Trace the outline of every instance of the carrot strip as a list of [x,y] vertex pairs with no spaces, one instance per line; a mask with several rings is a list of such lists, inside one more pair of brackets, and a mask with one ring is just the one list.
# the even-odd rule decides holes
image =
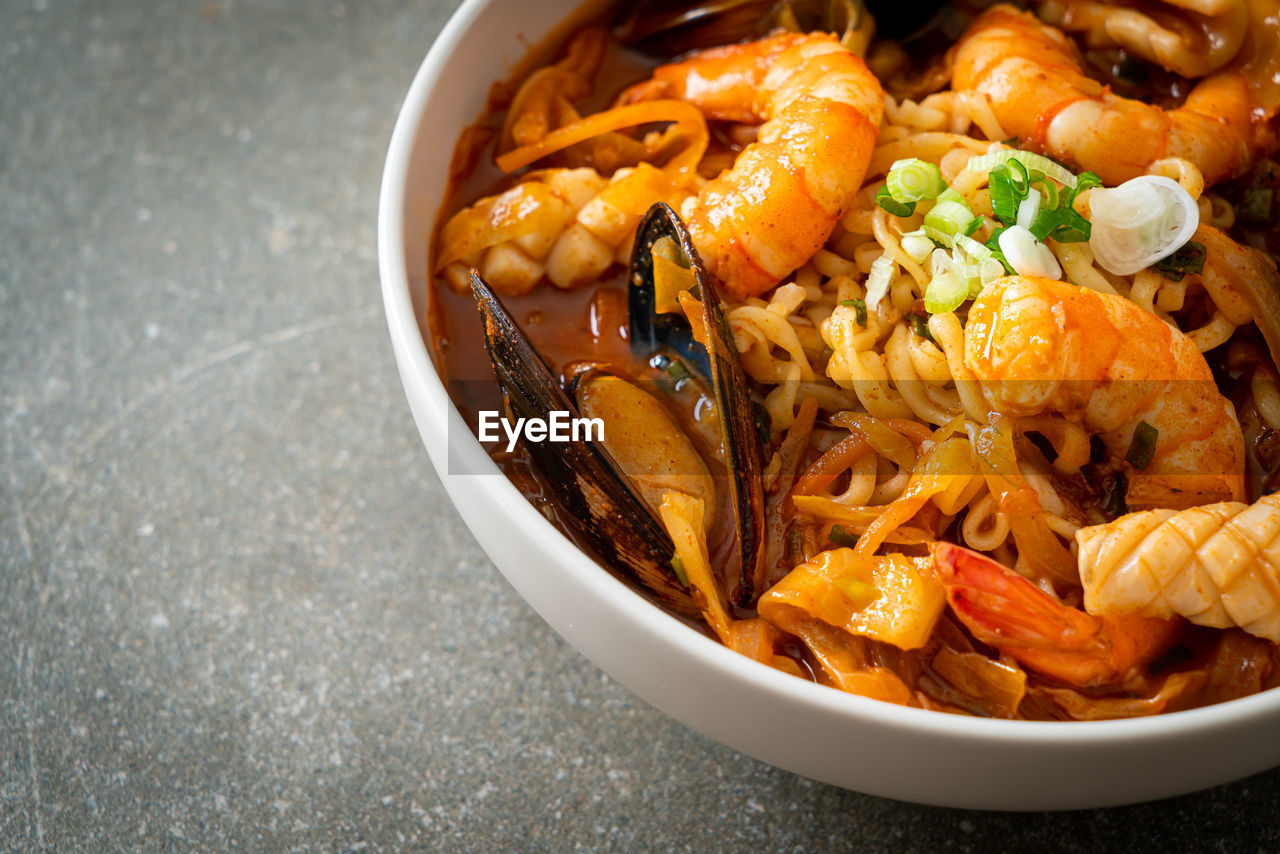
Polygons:
[[515,149],[497,157],[495,163],[503,172],[510,173],[529,165],[551,154],[591,138],[623,128],[644,124],[663,122],[673,122],[686,130],[691,139],[690,145],[668,163],[666,168],[677,173],[691,172],[705,152],[709,139],[705,118],[697,108],[685,102],[673,100],[659,100],[618,107],[596,114],[550,132],[538,142]]

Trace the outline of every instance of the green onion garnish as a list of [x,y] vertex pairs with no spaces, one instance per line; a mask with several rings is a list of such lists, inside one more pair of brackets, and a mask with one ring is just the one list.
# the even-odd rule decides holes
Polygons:
[[932,225],[923,225],[920,231],[934,243],[938,248],[953,248],[955,244],[953,235],[943,231]]
[[948,201],[960,203],[968,206],[968,202],[964,195],[949,186],[939,194],[936,199],[940,202]]
[[911,324],[914,334],[919,337],[924,338],[930,341],[934,340],[928,328],[926,318],[915,312],[906,314],[905,319]]
[[1042,194],[1042,205],[1049,208],[1058,208],[1061,194],[1057,183],[1043,178],[1040,178],[1032,181],[1032,188]]
[[682,562],[678,555],[671,558],[670,564],[678,579],[683,586],[689,586],[689,582]]
[[886,188],[894,200],[900,203],[911,203],[935,198],[947,188],[938,166],[915,158],[910,158],[894,162],[886,175]]
[[986,259],[993,257],[993,253],[990,248],[965,235],[958,235],[954,238],[955,246],[966,254],[972,259],[979,262]]
[[924,306],[926,311],[932,314],[943,314],[952,312],[957,308],[967,299],[970,290],[969,283],[950,272],[941,272],[933,277],[927,286],[924,298]]
[[1076,187],[1077,177],[1060,164],[1050,158],[1030,152],[1006,149],[970,158],[967,164],[967,170],[978,172],[988,172],[998,165],[1015,162],[1021,166],[1023,175],[1028,175],[1032,169],[1068,187]]
[[1140,470],[1146,470],[1154,457],[1159,430],[1142,420],[1135,429],[1131,443],[1125,458],[1129,464]]
[[976,219],[979,225],[981,220],[975,216],[968,206],[960,202],[948,201],[940,201],[925,216],[924,224],[927,235],[930,227],[950,236],[971,233],[977,226],[973,224]]
[[1125,500],[1128,484],[1126,476],[1122,472],[1116,474],[1110,482],[1103,508],[1106,513],[1113,517],[1123,516],[1130,511]]
[[1003,165],[989,171],[988,181],[991,205],[994,215],[1001,221],[1007,224],[1013,223],[1016,219],[1018,207],[1025,196],[1020,196],[1014,186],[1008,167]]
[[900,217],[907,217],[914,213],[915,207],[915,202],[903,203],[894,199],[887,186],[882,186],[878,191],[875,197],[877,205],[892,215]]
[[854,308],[856,321],[861,327],[866,328],[868,321],[868,314],[865,300],[855,298],[841,301],[841,306]]
[[865,283],[866,292],[865,301],[869,308],[875,308],[887,293],[892,283],[896,266],[888,253],[884,253],[874,261]]
[[1176,282],[1181,280],[1186,274],[1200,274],[1203,270],[1206,257],[1206,250],[1204,245],[1196,241],[1189,241],[1171,255],[1153,264],[1151,268],[1166,278]]
[[1061,192],[1054,181],[1047,180],[1045,174],[1037,169],[1030,169],[1018,160],[1012,159],[1007,163],[998,165],[987,174],[993,214],[1005,225],[1015,224],[1019,219],[1019,213],[1033,192],[1040,193],[1040,204],[1030,222],[1022,223],[1040,241],[1051,238],[1061,243],[1081,242],[1089,240],[1091,229],[1090,222],[1074,211],[1073,204],[1076,196],[1085,190],[1102,185],[1097,176],[1090,172],[1083,173],[1077,180],[1073,176],[1070,193]]
[[1004,255],[999,246],[998,239],[1001,234],[1006,230],[1006,227],[1001,227],[992,233],[984,245],[991,251],[991,256],[1002,264],[1007,274],[1014,274],[1015,270]]
[[846,531],[841,525],[833,525],[828,537],[829,541],[834,545],[851,548],[856,546],[858,541],[859,537]]

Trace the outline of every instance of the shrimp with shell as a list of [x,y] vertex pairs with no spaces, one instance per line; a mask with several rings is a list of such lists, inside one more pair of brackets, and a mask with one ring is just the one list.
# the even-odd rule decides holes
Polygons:
[[1119,48],[1186,78],[1201,78],[1220,70],[1235,59],[1245,42],[1250,19],[1247,0],[1166,0],[1154,3],[1147,9],[1098,0],[1045,0],[1038,9],[1042,19],[1066,31],[1083,32],[1090,48]]
[[1127,457],[1141,423],[1156,431],[1153,451],[1146,467],[1130,470],[1127,502],[1132,506],[1182,508],[1205,502],[1243,499],[1245,456],[1241,429],[1232,403],[1220,394],[1206,360],[1191,339],[1125,298],[1038,277],[1009,276],[992,283],[971,306],[964,334],[964,359],[992,409],[1017,417],[1057,413],[1097,434],[1116,459]]
[[978,640],[987,643],[1033,670],[1078,687],[1093,688],[1124,685],[1139,676],[1142,668],[1168,649],[1176,640],[1181,620],[1130,615],[1098,616],[1062,603],[1019,574],[982,554],[943,541],[932,546],[934,569],[947,585],[947,598],[953,612]]
[[[1170,109],[1119,96],[1085,74],[1083,57],[1069,39],[1059,30],[1009,6],[999,4],[979,17],[954,47],[953,89],[980,92],[990,99],[993,112],[1005,130],[1051,155],[1097,173],[1106,185],[1116,185],[1146,172],[1154,161],[1177,156],[1195,163],[1209,185],[1242,173],[1259,153],[1272,145],[1265,120],[1275,115],[1277,103],[1266,70],[1268,62],[1237,62],[1203,79],[1192,89],[1181,106]],[[1275,38],[1274,28],[1257,21],[1253,26]],[[1262,49],[1276,51],[1262,39]]]

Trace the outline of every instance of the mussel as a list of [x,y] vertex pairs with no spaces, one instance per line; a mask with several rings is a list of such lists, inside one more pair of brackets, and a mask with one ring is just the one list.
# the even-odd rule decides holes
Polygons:
[[[764,526],[763,449],[755,410],[714,280],[707,274],[681,220],[667,205],[654,204],[639,224],[628,276],[628,332],[634,356],[642,364],[677,361],[709,391],[715,407],[725,472],[711,489],[733,521],[735,543],[724,563],[724,585],[732,602],[751,607],[760,592]],[[698,611],[671,563],[675,548],[651,505],[654,480],[660,488],[673,476],[690,484],[685,491],[706,493],[712,480],[703,461],[669,464],[672,471],[640,474],[633,459],[624,466],[595,435],[575,435],[565,443],[524,442],[524,448],[560,510],[559,517],[601,561],[636,578],[666,606],[689,615]],[[511,418],[546,419],[554,412],[567,412],[571,418],[602,415],[629,407],[634,423],[644,425],[633,433],[659,437],[671,461],[698,455],[656,398],[604,365],[577,363],[562,384],[477,272],[471,271],[472,288],[483,322],[485,344]],[[688,294],[699,301],[704,334],[697,335],[681,313],[659,313],[655,265],[655,245],[662,264],[674,260],[689,278]],[[617,456],[631,456],[626,447]]]

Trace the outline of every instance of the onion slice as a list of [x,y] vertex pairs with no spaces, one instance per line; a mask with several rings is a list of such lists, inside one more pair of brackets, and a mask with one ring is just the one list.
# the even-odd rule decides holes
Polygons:
[[1092,228],[1089,244],[1095,258],[1103,268],[1115,275],[1132,275],[1173,254],[1190,240],[1199,225],[1199,213],[1197,203],[1179,183],[1167,177],[1146,175],[1132,179],[1113,189],[1095,189],[1089,197],[1090,217]]

